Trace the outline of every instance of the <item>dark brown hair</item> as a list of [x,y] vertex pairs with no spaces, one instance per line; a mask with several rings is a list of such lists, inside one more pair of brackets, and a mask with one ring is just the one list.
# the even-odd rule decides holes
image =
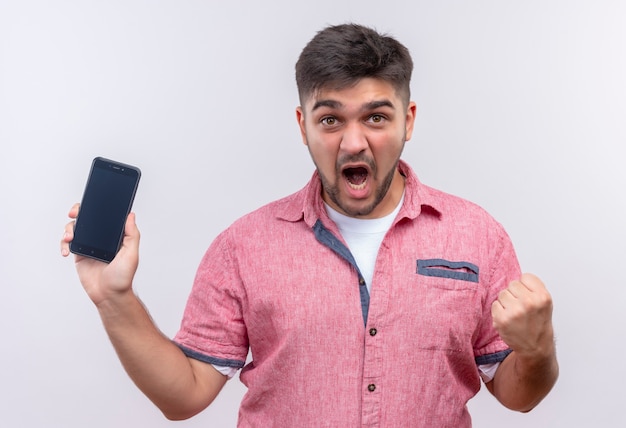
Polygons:
[[388,82],[395,88],[407,104],[410,96],[410,80],[413,67],[413,63],[408,49],[394,38],[376,31],[370,28],[355,24],[343,24],[328,27],[318,32],[303,50],[296,64],[296,80],[301,104],[317,90],[326,88],[339,89],[350,87],[363,78],[375,78]]

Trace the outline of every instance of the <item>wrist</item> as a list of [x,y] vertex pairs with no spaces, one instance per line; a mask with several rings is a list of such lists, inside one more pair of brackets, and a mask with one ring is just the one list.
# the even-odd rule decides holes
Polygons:
[[102,296],[98,299],[93,301],[102,319],[116,316],[122,314],[138,303],[138,299],[131,288],[122,290],[113,290]]
[[519,374],[523,373],[527,374],[532,373],[541,373],[556,365],[556,347],[553,339],[552,339],[544,345],[537,347],[531,351],[515,351],[516,356],[515,365]]

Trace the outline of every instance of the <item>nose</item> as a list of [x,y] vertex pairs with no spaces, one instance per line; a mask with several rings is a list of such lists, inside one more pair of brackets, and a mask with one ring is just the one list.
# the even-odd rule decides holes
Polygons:
[[348,154],[357,154],[365,151],[368,147],[368,141],[365,132],[359,124],[353,123],[346,127],[342,135],[340,147],[340,150]]

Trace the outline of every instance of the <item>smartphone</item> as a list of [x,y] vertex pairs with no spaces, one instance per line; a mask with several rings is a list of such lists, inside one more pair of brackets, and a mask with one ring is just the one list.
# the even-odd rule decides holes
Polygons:
[[70,252],[110,263],[119,250],[122,242],[126,219],[131,210],[141,174],[139,168],[100,157],[96,157],[92,163],[79,211],[74,228],[74,237],[70,244]]

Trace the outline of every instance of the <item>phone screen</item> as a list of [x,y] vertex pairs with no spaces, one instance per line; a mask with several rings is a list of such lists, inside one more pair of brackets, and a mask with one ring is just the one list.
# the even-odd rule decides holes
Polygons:
[[94,159],[83,196],[74,231],[74,237],[70,245],[70,250],[74,253],[109,262],[115,257],[121,244],[126,219],[131,209],[141,173],[137,167],[128,165],[98,157]]

